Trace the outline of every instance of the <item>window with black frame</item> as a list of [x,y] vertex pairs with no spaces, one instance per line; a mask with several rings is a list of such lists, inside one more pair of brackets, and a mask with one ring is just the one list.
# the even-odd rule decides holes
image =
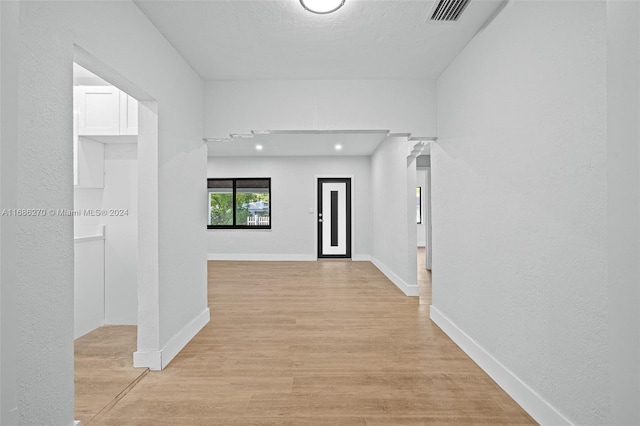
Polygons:
[[271,229],[271,189],[271,178],[208,178],[208,229],[252,229],[256,228]]

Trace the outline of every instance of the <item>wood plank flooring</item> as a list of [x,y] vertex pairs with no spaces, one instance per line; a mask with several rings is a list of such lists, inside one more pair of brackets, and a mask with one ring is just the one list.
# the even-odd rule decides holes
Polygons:
[[[440,330],[428,318],[429,303],[423,299],[406,297],[370,263],[345,261],[289,262],[209,262],[209,303],[212,320],[163,372],[150,372],[112,407],[93,420],[94,425],[281,425],[348,426],[486,424],[536,424],[533,420],[516,404]],[[430,283],[428,274],[420,279]]]
[[90,425],[92,419],[98,415],[101,411],[109,408],[112,403],[116,401],[119,396],[143,377],[149,369],[137,369],[132,367],[132,355],[136,348],[136,326],[104,326],[82,336],[74,341],[75,399],[75,419],[81,421],[84,426]]

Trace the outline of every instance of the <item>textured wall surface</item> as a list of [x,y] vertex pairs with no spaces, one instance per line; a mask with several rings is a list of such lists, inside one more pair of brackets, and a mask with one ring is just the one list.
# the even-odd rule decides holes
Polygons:
[[315,177],[352,177],[352,256],[369,255],[371,248],[371,221],[372,213],[369,157],[230,157],[218,158],[210,157],[208,165],[208,177],[271,177],[272,213],[272,230],[208,230],[208,254],[275,256],[283,258],[301,256],[312,259],[317,257],[316,233],[317,229],[315,188],[317,184]]
[[606,73],[606,11],[604,2],[554,2],[522,1],[510,3],[489,27],[475,38],[438,79],[439,142],[432,147],[433,257],[433,304],[467,335],[566,417],[577,424],[607,424],[610,414],[607,290]]
[[277,81],[268,80],[264,81],[210,81],[206,82],[205,105],[205,137],[228,137],[230,133],[247,133],[252,130],[332,130],[355,129],[385,129],[394,132],[411,133],[415,136],[434,136],[436,132],[436,111],[435,82],[431,80],[339,80]]
[[[207,217],[200,207],[205,196],[206,150],[202,141],[203,82],[132,2],[21,2],[21,43],[17,196],[18,206],[24,208],[73,208],[72,165],[72,66],[75,44],[114,71],[128,87],[120,87],[135,96],[144,94],[157,103],[159,118],[159,145],[158,150],[160,271],[158,335],[159,350],[173,336],[206,308],[206,233],[200,225]],[[18,398],[21,424],[71,425],[73,420],[73,220],[69,217],[21,218],[17,223],[18,257],[17,273],[19,325]]]

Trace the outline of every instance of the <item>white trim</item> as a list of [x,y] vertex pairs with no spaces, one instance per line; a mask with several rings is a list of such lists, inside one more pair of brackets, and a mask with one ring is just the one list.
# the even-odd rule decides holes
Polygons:
[[161,352],[162,351],[156,350],[150,351],[138,351],[134,352],[133,357],[133,366],[136,368],[145,367],[155,371],[162,369]]
[[209,253],[207,256],[207,260],[239,261],[317,261],[316,255],[294,254],[238,254],[216,253]]
[[134,352],[134,367],[147,367],[151,370],[163,370],[173,359],[189,342],[210,320],[210,312],[208,307],[202,313],[197,316],[170,339],[161,351],[148,351],[144,352],[138,351]]
[[371,261],[391,282],[395,285],[407,296],[419,296],[419,287],[417,283],[414,285],[408,284],[376,258],[372,256]]
[[352,261],[371,261],[371,256],[368,254],[359,254],[357,255],[353,255],[352,257]]
[[98,231],[95,235],[79,236],[74,236],[74,242],[77,243],[88,242],[92,241],[105,240],[105,225],[101,225],[98,227]]
[[506,367],[435,307],[430,305],[430,318],[440,328],[481,368],[530,415],[541,425],[573,425],[573,423],[564,416],[554,407]]
[[187,345],[210,320],[210,311],[208,307],[204,310],[182,329],[169,340],[162,350],[161,354],[162,368],[165,368],[178,353]]
[[74,243],[81,243],[95,241],[105,240],[105,237],[101,235],[98,235],[94,236],[74,237]]
[[74,422],[73,426],[81,426],[81,421],[77,420],[74,420]]

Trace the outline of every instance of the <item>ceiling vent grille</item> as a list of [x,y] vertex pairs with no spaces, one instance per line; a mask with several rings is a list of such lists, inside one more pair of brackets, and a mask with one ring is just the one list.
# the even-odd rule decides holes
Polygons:
[[471,0],[440,0],[435,6],[429,20],[439,22],[453,22],[457,21],[464,10],[470,1]]

